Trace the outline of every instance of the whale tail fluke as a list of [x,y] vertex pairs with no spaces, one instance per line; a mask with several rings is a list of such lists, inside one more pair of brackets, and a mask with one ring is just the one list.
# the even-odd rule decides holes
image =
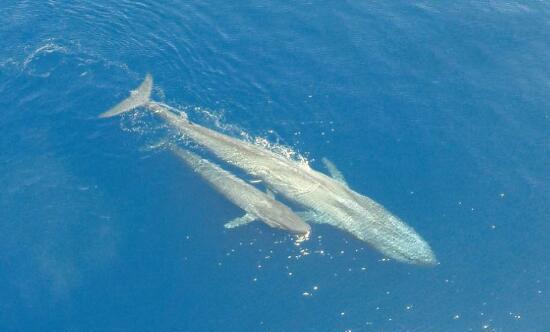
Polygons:
[[139,107],[147,105],[150,101],[150,99],[153,83],[153,79],[151,75],[147,74],[144,80],[137,89],[132,91],[130,96],[113,107],[107,111],[99,115],[100,118],[106,118],[118,115],[132,110]]

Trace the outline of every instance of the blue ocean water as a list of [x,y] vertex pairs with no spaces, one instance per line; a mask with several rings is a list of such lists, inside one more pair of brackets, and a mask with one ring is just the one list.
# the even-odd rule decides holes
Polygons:
[[[208,1],[4,1],[0,5],[0,189],[0,331],[550,331],[550,229],[548,204],[550,200],[550,5],[546,2],[494,1],[462,1],[454,3],[337,1],[254,1],[244,2]],[[430,269],[388,261],[353,236],[326,225],[313,225],[312,239],[297,247],[289,235],[257,223],[231,231],[223,228],[225,222],[243,213],[168,153],[149,148],[167,134],[160,121],[142,111],[113,119],[97,119],[98,115],[129,95],[149,71],[155,78],[154,98],[186,112],[197,123],[234,135],[242,132],[288,148],[309,160],[312,167],[324,171],[320,159],[326,156],[340,168],[351,187],[383,204],[417,230],[431,244],[441,264]]]

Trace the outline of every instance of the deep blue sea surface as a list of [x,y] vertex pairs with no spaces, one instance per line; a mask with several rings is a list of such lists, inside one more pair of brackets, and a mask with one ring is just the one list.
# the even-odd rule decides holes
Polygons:
[[[465,1],[437,3],[426,1],[67,1],[2,0],[0,12],[0,331],[550,331],[550,3],[542,1]],[[125,98],[149,72],[155,77],[154,98],[187,113],[194,122],[233,136],[245,135],[306,157],[312,167],[325,172],[320,158],[327,157],[338,166],[353,189],[375,199],[411,225],[429,242],[441,263],[434,267],[419,267],[388,260],[351,235],[327,225],[314,225],[311,239],[297,247],[290,235],[258,223],[227,231],[222,224],[243,213],[169,153],[155,148],[155,141],[180,138],[144,109],[116,118],[98,119],[98,115]]]

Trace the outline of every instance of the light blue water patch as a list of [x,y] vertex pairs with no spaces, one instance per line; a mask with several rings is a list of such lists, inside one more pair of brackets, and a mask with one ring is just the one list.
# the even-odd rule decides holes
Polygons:
[[[0,128],[3,136],[0,142],[0,330],[5,331],[65,330],[74,331],[160,330],[285,331],[545,331],[550,324],[548,219],[550,146],[550,60],[550,6],[543,2],[462,2],[453,4],[302,1],[296,2],[207,2],[5,1],[0,4]],[[154,117],[139,110],[120,119],[97,119],[98,115],[128,96],[148,72],[155,76],[154,98],[188,113],[192,121],[234,136],[245,135],[289,148],[307,158],[313,168],[323,171],[322,157],[331,159],[353,189],[375,199],[412,226],[431,244],[441,264],[434,268],[420,268],[388,261],[351,235],[325,225],[314,225],[311,240],[297,247],[290,236],[259,223],[227,231],[222,225],[243,213],[168,153],[149,148],[167,135],[179,138]]]

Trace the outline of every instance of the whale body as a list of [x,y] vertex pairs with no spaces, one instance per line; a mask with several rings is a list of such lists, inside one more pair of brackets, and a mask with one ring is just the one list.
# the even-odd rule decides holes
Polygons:
[[200,157],[194,153],[170,144],[170,148],[174,154],[203,178],[216,190],[225,196],[226,198],[246,212],[244,216],[235,219],[225,224],[225,228],[235,228],[249,223],[255,220],[260,220],[272,227],[282,229],[300,235],[303,239],[307,239],[311,229],[309,224],[306,223],[289,208],[276,200],[268,193],[266,194],[215,164],[207,160]]

